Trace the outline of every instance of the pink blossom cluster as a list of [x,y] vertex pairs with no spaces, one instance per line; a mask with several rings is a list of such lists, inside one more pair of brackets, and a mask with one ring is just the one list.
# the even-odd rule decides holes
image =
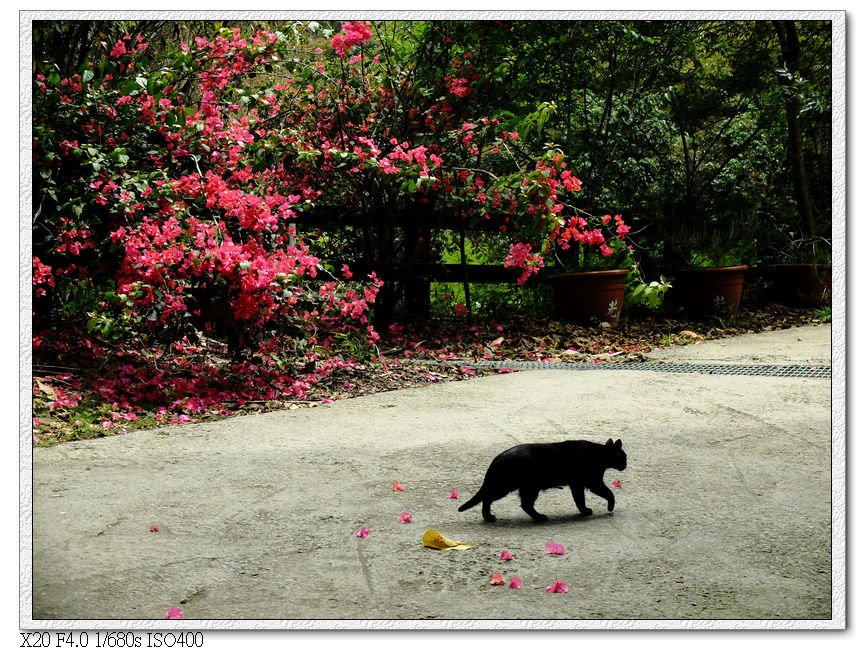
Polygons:
[[[194,40],[196,49],[206,56],[201,60],[199,76],[202,90],[224,91],[233,79],[248,72],[258,63],[267,59],[271,54],[267,47],[276,43],[277,37],[275,33],[259,29],[251,39],[244,37],[240,28],[233,28],[227,36],[220,35],[210,40],[198,36]],[[192,50],[187,46],[186,50]]]
[[110,57],[117,59],[129,53],[137,53],[145,51],[148,47],[145,38],[141,35],[137,35],[134,46],[131,42],[131,37],[126,35],[116,41],[110,52]]
[[368,22],[360,21],[352,21],[343,23],[341,32],[332,37],[330,45],[333,49],[341,58],[345,58],[347,51],[353,47],[361,44],[372,38],[372,31]]
[[452,73],[444,75],[443,82],[448,92],[458,98],[465,98],[472,94],[473,90],[472,86],[481,76],[478,72],[474,71],[471,61],[474,55],[471,51],[467,51],[460,57],[453,59],[451,63]]
[[38,257],[33,256],[33,284],[35,288],[35,294],[38,296],[46,296],[46,289],[42,285],[46,285],[51,287],[55,286],[55,280],[53,276],[51,267],[42,263]]
[[544,259],[542,255],[533,252],[530,245],[523,242],[517,242],[510,247],[509,251],[504,264],[505,268],[518,268],[523,270],[517,281],[520,285],[525,283],[531,275],[538,272],[544,265]]
[[469,80],[463,77],[445,76],[445,82],[448,92],[460,98],[466,97],[472,93],[472,89],[470,86]]

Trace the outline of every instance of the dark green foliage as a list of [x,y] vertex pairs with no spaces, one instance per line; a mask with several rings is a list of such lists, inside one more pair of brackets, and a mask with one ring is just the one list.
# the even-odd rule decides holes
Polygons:
[[[741,261],[752,264],[782,260],[784,251],[810,238],[830,239],[831,225],[831,24],[824,21],[796,21],[800,53],[796,70],[786,70],[776,27],[769,21],[530,21],[503,23],[462,23],[451,28],[460,35],[488,82],[479,100],[511,117],[514,125],[544,101],[556,107],[545,127],[525,136],[559,144],[584,183],[581,208],[593,213],[621,212],[660,267],[676,267],[690,262],[692,254],[708,246],[726,248],[727,258],[741,253]],[[800,216],[788,154],[788,126],[784,108],[792,99],[796,105],[814,222],[812,229]]]

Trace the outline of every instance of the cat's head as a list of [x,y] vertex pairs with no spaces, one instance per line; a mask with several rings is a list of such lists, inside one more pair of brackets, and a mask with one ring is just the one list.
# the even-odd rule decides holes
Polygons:
[[611,437],[606,443],[606,447],[609,467],[621,471],[625,470],[627,463],[627,456],[622,447],[622,442],[620,438],[614,442]]

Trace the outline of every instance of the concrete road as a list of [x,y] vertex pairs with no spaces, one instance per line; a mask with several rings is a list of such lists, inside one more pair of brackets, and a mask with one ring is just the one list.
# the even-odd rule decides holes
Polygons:
[[[182,608],[186,619],[254,619],[264,626],[307,625],[306,620],[555,620],[572,621],[673,619],[826,620],[832,617],[830,381],[826,379],[660,373],[639,369],[610,371],[526,371],[379,394],[320,407],[163,428],[33,451],[32,611],[21,614],[24,627],[50,626],[85,619],[161,620],[169,606]],[[495,503],[496,524],[483,523],[479,508],[456,512],[479,486],[491,458],[516,443],[577,438],[601,441],[621,437],[630,462],[625,472],[607,471],[606,481],[621,480],[613,515],[593,494],[586,498],[596,514],[580,520],[568,490],[542,492],[536,508],[551,520],[537,525],[521,511],[516,494]],[[653,354],[663,361],[829,365],[830,326],[815,326],[697,344]],[[439,551],[422,547],[421,538],[428,527],[473,546],[469,550]],[[522,579],[521,590],[488,584],[495,571]],[[549,539],[564,545],[566,554],[552,557],[544,551]],[[556,579],[567,583],[568,594],[545,591]],[[498,558],[505,548],[517,559],[507,562]],[[412,523],[400,523],[402,512],[412,513]],[[406,486],[404,493],[391,490],[395,480]],[[354,535],[368,526],[369,538]]]

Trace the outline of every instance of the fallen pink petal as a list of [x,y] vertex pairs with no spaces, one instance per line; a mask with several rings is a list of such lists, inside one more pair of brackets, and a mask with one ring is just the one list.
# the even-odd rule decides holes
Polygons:
[[397,481],[393,481],[392,486],[393,491],[396,492],[400,492],[405,491],[406,487]]
[[501,553],[500,555],[500,559],[506,561],[510,561],[515,560],[515,558],[508,549],[504,549]]
[[459,495],[457,491],[455,489],[451,489],[450,491],[449,498],[452,499],[459,499]]
[[180,609],[175,607],[171,607],[167,612],[164,618],[174,620],[183,619],[184,615],[183,611]]
[[356,536],[360,538],[367,538],[369,535],[369,529],[365,527],[363,528],[362,528],[356,532]]
[[519,589],[522,587],[522,582],[520,578],[518,577],[512,577],[508,585],[510,588]]
[[499,586],[504,585],[504,578],[500,572],[494,572],[491,577],[490,581],[490,585],[495,586]]
[[622,486],[622,484],[620,480],[616,479],[611,482],[611,486],[614,488],[621,488]]
[[560,580],[555,580],[553,584],[546,587],[546,591],[552,593],[568,593],[568,588],[565,582]]
[[402,524],[407,524],[412,522],[412,516],[411,514],[407,512],[403,512],[400,516],[400,520]]
[[563,545],[556,543],[552,541],[548,541],[545,547],[546,553],[553,555],[562,555],[565,553],[565,549]]
[[150,532],[155,532],[153,533],[159,532],[160,529],[159,526],[154,524],[155,525],[151,525],[150,530]]

